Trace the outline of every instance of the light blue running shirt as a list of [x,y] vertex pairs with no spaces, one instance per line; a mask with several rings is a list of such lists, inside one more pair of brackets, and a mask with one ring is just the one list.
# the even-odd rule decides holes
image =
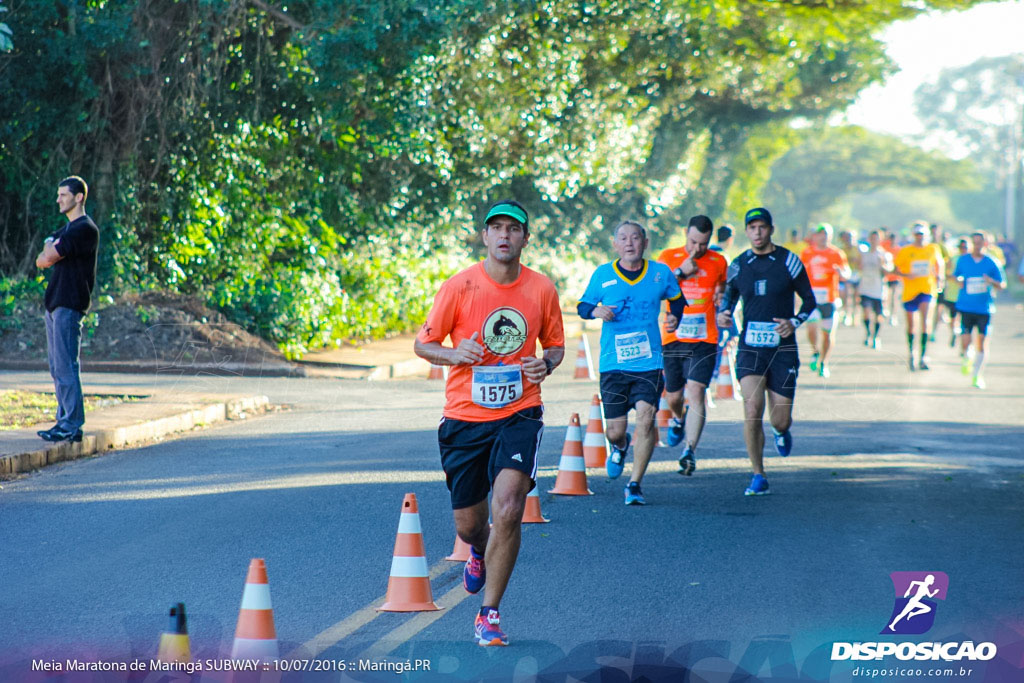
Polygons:
[[981,260],[976,262],[971,254],[964,254],[958,258],[953,277],[964,279],[956,304],[957,311],[978,314],[991,314],[993,300],[992,288],[984,279],[985,274],[999,282],[1005,282],[1001,267],[990,257],[984,254]]
[[663,299],[674,300],[682,296],[677,279],[666,265],[656,261],[644,260],[642,269],[636,280],[629,281],[614,262],[601,265],[595,271],[580,302],[592,305],[614,306],[615,320],[603,323],[601,335],[600,369],[602,373],[616,370],[636,372],[659,370],[663,368],[661,338],[658,320]]

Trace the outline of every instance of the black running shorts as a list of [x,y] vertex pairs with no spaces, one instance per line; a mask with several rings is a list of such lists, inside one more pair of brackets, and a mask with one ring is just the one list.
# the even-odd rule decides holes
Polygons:
[[990,314],[981,314],[960,311],[961,329],[961,334],[970,334],[973,328],[977,327],[979,335],[987,335],[987,332],[991,317]]
[[537,470],[537,456],[543,431],[543,407],[534,405],[500,420],[484,422],[471,422],[442,417],[438,432],[441,460],[451,498],[453,509],[467,508],[486,500],[500,469],[514,469],[523,472],[535,482]]
[[686,381],[691,380],[708,386],[713,375],[718,349],[717,345],[706,342],[684,342],[676,341],[663,346],[663,352],[665,375],[665,389],[670,393],[678,392],[683,389]]
[[756,349],[740,347],[736,353],[736,375],[738,380],[748,375],[765,376],[768,390],[788,398],[794,398],[800,363],[796,347]]
[[860,295],[860,302],[862,307],[873,311],[877,315],[882,315],[883,311],[883,303],[881,299],[863,295]]
[[664,378],[661,370],[655,370],[639,372],[615,371],[601,372],[600,379],[600,390],[606,419],[624,418],[641,400],[658,408],[664,384]]

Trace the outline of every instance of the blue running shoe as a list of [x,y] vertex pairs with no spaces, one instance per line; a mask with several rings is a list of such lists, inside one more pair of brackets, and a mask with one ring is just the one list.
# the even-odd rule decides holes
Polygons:
[[486,616],[478,614],[475,620],[474,629],[474,636],[479,646],[504,646],[508,645],[508,638],[500,628],[500,616],[498,611],[494,609],[489,609]]
[[667,436],[667,445],[670,447],[674,447],[681,443],[684,437],[684,427],[683,422],[673,416],[669,422],[666,434]]
[[606,468],[607,476],[612,480],[618,478],[623,471],[626,457],[631,441],[631,436],[627,431],[626,438],[626,444],[620,449],[612,444],[612,451],[606,461]]
[[470,548],[470,556],[465,565],[463,578],[465,590],[472,594],[478,593],[484,585],[486,580],[486,571],[483,556],[478,554],[472,546]]
[[638,482],[630,482],[624,490],[625,500],[625,505],[645,505],[646,502]]
[[769,492],[769,486],[765,477],[760,474],[754,474],[750,484],[745,490],[744,495],[748,496],[755,495],[767,495]]
[[687,476],[691,476],[696,469],[695,456],[693,449],[689,445],[684,449],[683,453],[678,462],[679,466],[678,473]]
[[779,455],[786,457],[790,454],[792,447],[792,437],[789,430],[780,433],[773,428],[774,441],[776,449]]

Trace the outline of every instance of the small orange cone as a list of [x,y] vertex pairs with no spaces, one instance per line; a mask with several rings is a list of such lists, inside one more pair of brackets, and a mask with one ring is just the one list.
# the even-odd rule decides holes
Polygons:
[[176,603],[170,610],[170,626],[161,636],[156,660],[165,663],[187,663],[191,661],[189,640],[184,603]]
[[730,359],[729,347],[726,346],[721,349],[722,356],[716,383],[716,389],[715,398],[720,399],[734,399],[733,382]]
[[522,523],[547,523],[551,521],[543,516],[541,510],[540,499],[536,485],[528,494],[526,501]]
[[448,375],[448,366],[443,366],[431,364],[427,379],[430,380],[446,380]]
[[594,395],[592,400],[587,427],[583,442],[583,452],[586,467],[604,467],[608,453],[603,421],[602,403],[598,395]]
[[264,559],[251,559],[249,567],[233,645],[230,658],[234,660],[256,659],[262,662],[271,662],[279,659],[279,653],[266,568]]
[[589,344],[586,334],[582,333],[580,338],[576,360],[575,364],[574,379],[586,379],[595,380],[596,378]]
[[452,553],[444,559],[455,562],[467,562],[470,556],[470,545],[461,539],[456,532],[455,542]]
[[402,511],[394,549],[393,557],[385,603],[376,610],[397,612],[434,611],[441,609],[433,602],[416,498],[414,493],[409,493],[404,496]]
[[668,427],[672,414],[667,400],[666,391],[663,390],[659,403],[659,408],[656,415],[657,427],[661,429]]
[[573,413],[569,425],[559,465],[559,469],[554,488],[549,491],[551,493],[565,495],[593,495],[587,485],[583,449],[581,438],[581,427],[578,414]]

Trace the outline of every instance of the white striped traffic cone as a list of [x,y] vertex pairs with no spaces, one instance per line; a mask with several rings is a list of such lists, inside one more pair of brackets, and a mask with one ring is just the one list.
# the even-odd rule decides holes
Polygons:
[[559,465],[559,469],[554,488],[549,491],[551,493],[565,495],[594,495],[588,488],[587,483],[581,436],[581,427],[578,414],[572,413]]
[[541,511],[540,500],[536,485],[528,494],[525,505],[522,523],[547,523],[551,521],[544,517]]
[[407,493],[404,498],[401,516],[395,544],[385,603],[377,610],[397,612],[435,611],[441,609],[433,602],[416,498],[414,493]]
[[254,659],[263,662],[271,662],[279,659],[279,651],[275,628],[265,561],[257,558],[251,560],[244,590],[231,656],[231,660],[243,660]]
[[596,376],[589,344],[586,334],[582,333],[580,338],[576,360],[575,364],[574,379],[586,379],[595,380]]
[[602,403],[598,395],[593,395],[586,432],[583,441],[583,452],[586,467],[604,467],[608,453],[607,442],[604,429]]

